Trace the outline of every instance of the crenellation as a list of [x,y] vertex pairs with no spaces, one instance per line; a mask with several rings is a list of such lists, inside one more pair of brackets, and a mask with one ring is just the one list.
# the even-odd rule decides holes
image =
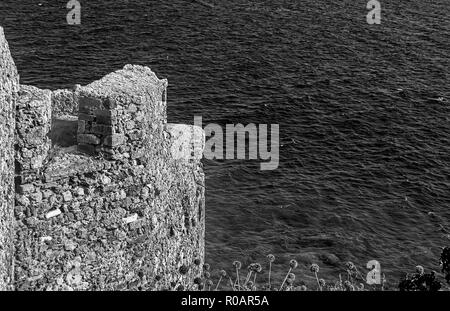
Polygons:
[[159,80],[152,71],[141,66],[135,66],[127,65],[121,70],[110,74],[99,80],[79,89],[79,109],[78,142],[80,151],[95,155],[99,154],[110,159],[116,159],[134,157],[141,157],[146,134],[153,137],[156,133],[155,129],[166,122],[166,104],[161,100],[167,84],[167,80]]

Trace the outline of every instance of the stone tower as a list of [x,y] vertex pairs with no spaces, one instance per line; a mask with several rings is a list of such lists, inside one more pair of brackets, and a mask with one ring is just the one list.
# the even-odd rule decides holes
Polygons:
[[127,65],[122,69],[88,85],[71,90],[50,91],[23,85],[18,89],[17,75],[4,39],[1,35],[2,92],[7,94],[1,103],[0,141],[2,145],[0,192],[0,289],[8,286],[17,290],[147,290],[192,288],[194,278],[200,275],[204,257],[204,198],[205,192],[204,177],[200,157],[191,156],[204,148],[204,134],[202,129],[187,125],[167,124],[166,80],[161,80],[147,67]]

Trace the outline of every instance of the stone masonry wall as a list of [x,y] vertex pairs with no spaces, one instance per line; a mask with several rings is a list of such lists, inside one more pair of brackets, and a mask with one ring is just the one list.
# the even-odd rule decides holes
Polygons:
[[163,101],[163,97],[167,84],[167,80],[159,80],[149,68],[138,66],[127,66],[122,70],[108,75],[102,79],[82,88],[79,95],[78,132],[78,146],[81,151],[94,155],[101,154],[106,157],[114,159],[129,158],[140,159],[147,150],[152,150],[156,147],[164,147],[154,145],[165,138],[162,135],[162,127],[166,120],[166,105]]
[[13,217],[14,195],[14,183],[13,179],[14,173],[14,136],[15,124],[14,120],[15,112],[14,106],[19,83],[19,77],[15,66],[10,54],[9,48],[2,27],[0,27],[0,290],[4,290],[10,288],[13,271],[13,251],[12,246],[13,228],[14,222]]
[[[186,125],[166,124],[166,103],[164,97],[167,81],[158,79],[149,68],[128,65],[120,70],[77,90],[74,102],[79,103],[78,115],[77,146],[60,147],[48,141],[55,129],[50,129],[51,107],[54,115],[61,116],[60,106],[47,91],[25,86],[21,88],[16,122],[21,125],[18,129],[15,218],[17,223],[15,242],[15,289],[20,290],[148,290],[192,288],[194,278],[200,275],[204,257],[204,202],[205,188],[201,157],[190,156],[203,151],[204,135],[202,129]],[[32,160],[24,154],[33,154]]]
[[161,80],[147,67],[127,65],[122,69],[84,87],[77,86],[72,90],[42,90],[31,86],[19,85],[19,78],[1,27],[0,28],[0,286],[0,290],[135,290],[192,289],[194,277],[200,276],[204,259],[205,209],[204,202],[205,188],[201,157],[205,141],[203,129],[193,126],[167,123],[165,98],[167,81]]

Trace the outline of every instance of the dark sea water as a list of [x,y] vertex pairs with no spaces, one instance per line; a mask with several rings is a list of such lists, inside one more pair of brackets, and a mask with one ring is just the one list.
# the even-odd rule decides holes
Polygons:
[[363,269],[370,259],[378,260],[388,280],[395,283],[401,272],[411,271],[419,263],[427,269],[438,269],[439,248],[450,242],[450,184],[450,86],[449,82],[450,50],[450,0],[382,0],[382,25],[367,25],[367,0],[288,0],[282,1],[206,0],[212,7],[193,1],[143,1],[82,0],[82,23],[79,27],[66,25],[66,1],[0,0],[0,23],[4,28],[23,83],[53,89],[88,83],[129,63],[147,65],[160,77],[169,79],[168,112],[169,122],[192,123],[194,115],[202,115],[204,123],[280,123],[280,167],[273,171],[260,171],[257,161],[205,161],[207,180],[207,259],[215,269],[231,267],[231,261],[238,259],[244,262],[263,261],[269,252],[277,257],[278,278],[285,272],[288,260],[295,257],[300,263],[296,278],[311,280],[308,265],[315,261],[321,268],[321,275],[334,278],[348,259]]

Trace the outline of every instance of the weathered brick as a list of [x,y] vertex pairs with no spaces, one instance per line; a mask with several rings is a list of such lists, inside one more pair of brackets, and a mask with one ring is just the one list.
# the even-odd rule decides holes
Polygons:
[[115,147],[121,145],[125,142],[125,136],[122,134],[115,134],[105,137],[103,143],[107,146]]
[[115,109],[117,107],[117,103],[115,99],[107,98],[106,98],[103,103],[105,107],[105,108],[110,109]]
[[91,121],[95,120],[94,119],[94,116],[92,114],[84,113],[79,113],[78,116],[78,120]]
[[28,194],[34,191],[35,189],[34,185],[32,184],[23,184],[18,186],[18,193],[23,194]]
[[100,124],[93,123],[91,128],[91,132],[95,134],[103,135],[107,135],[112,134],[113,130],[112,126]]
[[135,130],[137,131],[128,134],[129,138],[132,140],[137,140],[142,138],[143,136],[143,132],[139,130]]
[[87,144],[96,145],[100,144],[101,140],[96,136],[92,134],[78,134],[77,136],[77,140],[79,144]]
[[43,162],[51,148],[52,144],[51,139],[52,117],[51,94],[50,90],[42,90],[32,86],[22,85],[21,84],[17,98],[18,104],[16,108],[18,112],[16,115],[17,133],[16,164],[17,174],[24,170],[37,169],[43,167]]
[[73,197],[72,198],[72,193],[69,191],[67,191],[63,193],[63,200],[66,202],[71,201]]

